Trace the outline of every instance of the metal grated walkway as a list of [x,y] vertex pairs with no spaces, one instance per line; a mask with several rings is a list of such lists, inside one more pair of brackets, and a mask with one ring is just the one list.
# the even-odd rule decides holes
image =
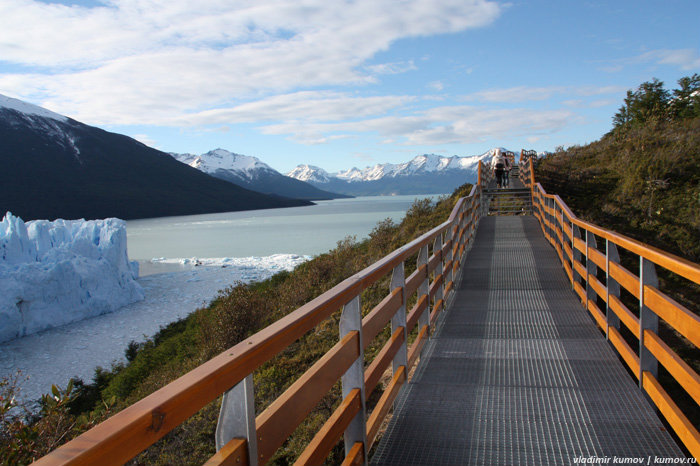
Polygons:
[[484,217],[479,226],[476,242],[465,263],[464,273],[452,306],[440,319],[434,336],[426,347],[414,377],[397,398],[394,415],[372,458],[372,465],[574,465],[577,458],[598,458],[598,464],[613,464],[616,458],[643,458],[643,464],[654,464],[654,458],[684,457],[681,452],[572,291],[555,253],[545,240],[536,219],[530,216]]

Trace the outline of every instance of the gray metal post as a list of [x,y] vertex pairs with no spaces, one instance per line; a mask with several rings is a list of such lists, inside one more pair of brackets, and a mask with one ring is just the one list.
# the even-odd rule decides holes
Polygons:
[[215,434],[216,451],[218,451],[231,440],[235,438],[247,438],[249,465],[257,466],[258,462],[257,447],[257,438],[255,420],[255,408],[253,376],[250,374],[231,389],[224,393]]
[[[444,258],[442,256],[442,235],[440,234],[435,237],[433,248],[433,253],[440,256],[440,260],[435,270],[435,275],[442,275],[443,269]],[[435,302],[444,298],[444,292],[443,294],[444,284],[444,276],[441,284],[436,291],[435,298]]]
[[640,322],[639,345],[640,368],[639,377],[639,386],[642,387],[643,381],[642,375],[644,371],[648,371],[658,379],[658,362],[652,353],[644,347],[644,330],[649,330],[658,334],[658,316],[650,309],[645,304],[644,285],[658,287],[658,278],[655,269],[654,263],[640,256]]
[[[452,242],[445,255],[443,262],[443,264],[447,264],[452,258],[452,252],[455,245],[456,233],[453,227],[454,226],[450,226],[445,235],[445,239],[447,243],[448,239],[448,234],[451,236]],[[445,281],[444,279],[445,286],[453,280],[453,263],[445,272]]]
[[[589,248],[597,248],[597,243],[594,235],[590,231],[586,230],[586,268],[587,272],[586,281],[586,298],[595,302],[596,302],[597,293],[590,284],[590,277],[596,278],[597,272],[597,265],[589,258]],[[586,303],[585,308],[588,309],[588,303]]]
[[[417,267],[424,265],[426,265],[426,273],[425,277],[418,286],[417,295],[418,300],[429,294],[429,278],[427,273],[428,255],[428,245],[424,245],[419,251],[417,261]],[[430,302],[428,297],[427,300],[427,305],[425,309],[419,317],[419,329],[425,325],[428,325],[428,336],[430,336]]]
[[356,442],[361,442],[365,449],[363,457],[365,458],[365,464],[367,464],[367,454],[366,447],[367,443],[366,426],[365,389],[364,382],[364,359],[360,299],[359,294],[344,306],[341,315],[339,326],[340,339],[344,338],[347,334],[353,331],[359,331],[359,345],[360,355],[341,378],[343,399],[348,396],[351,391],[355,389],[360,389],[361,410],[350,423],[344,433],[344,440],[346,457]]
[[574,266],[575,261],[581,262],[582,256],[581,252],[576,249],[575,244],[575,238],[582,239],[580,229],[572,223],[572,239],[571,243],[572,251],[572,264],[571,262],[573,280],[572,281],[572,289],[574,289],[574,284],[577,280],[577,272]]
[[392,364],[393,373],[396,373],[400,366],[404,366],[408,371],[407,354],[407,339],[408,335],[406,331],[406,306],[405,285],[404,264],[402,262],[393,269],[390,285],[390,292],[392,292],[397,288],[401,288],[402,292],[402,304],[391,319],[391,327],[392,335],[398,328],[403,327],[404,338],[403,343],[394,357]]
[[620,297],[620,285],[610,274],[610,263],[613,262],[619,264],[620,260],[616,244],[606,239],[606,286],[607,290],[606,303],[606,320],[607,324],[606,333],[606,338],[609,338],[609,329],[611,326],[619,330],[620,328],[620,319],[610,307],[610,296]]

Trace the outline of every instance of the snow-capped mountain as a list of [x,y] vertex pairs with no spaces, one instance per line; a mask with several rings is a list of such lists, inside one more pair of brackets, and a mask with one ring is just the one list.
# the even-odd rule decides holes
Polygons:
[[0,164],[3,176],[0,185],[0,216],[9,211],[25,219],[85,218],[90,219],[112,217],[126,219],[304,205],[309,205],[308,201],[285,199],[265,195],[238,187],[210,176],[176,161],[167,154],[148,147],[132,138],[93,127],[20,100],[0,95]]
[[419,155],[407,162],[399,164],[386,163],[360,169],[354,167],[350,169],[331,174],[320,168],[308,165],[299,165],[286,176],[304,180],[318,187],[345,194],[360,195],[410,194],[449,193],[462,184],[476,181],[479,160],[488,163],[493,156],[495,148],[479,155],[462,157],[458,156],[447,157],[434,154]]
[[331,177],[328,172],[319,167],[303,164],[298,166],[286,175],[286,176],[307,182],[324,183],[328,183]]
[[233,153],[223,149],[217,149],[201,155],[171,153],[170,155],[179,161],[208,174],[235,184],[244,188],[263,193],[292,198],[311,200],[321,200],[348,197],[344,195],[324,191],[300,179],[290,178],[280,173],[255,157]]
[[213,174],[219,170],[225,170],[240,175],[240,177],[251,179],[261,172],[278,172],[259,160],[258,158],[234,153],[219,148],[202,155],[184,154],[171,153],[171,155],[179,161],[198,169],[206,173]]

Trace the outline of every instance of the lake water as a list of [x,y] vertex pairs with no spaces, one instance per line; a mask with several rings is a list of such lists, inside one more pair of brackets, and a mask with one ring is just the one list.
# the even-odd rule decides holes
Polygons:
[[405,196],[362,197],[324,201],[317,201],[317,205],[291,208],[259,210],[127,221],[128,250],[130,259],[140,261],[141,275],[172,271],[189,267],[171,263],[154,263],[150,261],[155,258],[179,259],[266,256],[277,254],[317,255],[335,247],[338,241],[348,236],[356,236],[358,240],[366,237],[380,220],[390,218],[398,222],[416,199],[426,198],[437,199],[437,195],[403,195]]
[[[109,367],[114,362],[124,362],[124,351],[131,340],[143,341],[163,326],[188,314],[211,301],[220,290],[238,282],[247,282],[264,279],[282,270],[288,270],[312,256],[327,251],[348,235],[355,235],[359,239],[366,237],[378,222],[388,217],[398,222],[416,198],[435,196],[369,197],[318,202],[315,206],[139,220],[127,222],[129,258],[141,262],[141,276],[138,280],[144,289],[145,299],[112,312],[0,344],[0,378],[14,374],[18,369],[29,379],[22,382],[21,400],[35,400],[51,390],[51,384],[66,385],[72,376],[91,382],[95,367]],[[182,266],[182,259],[198,257],[203,266],[195,267],[192,260]],[[150,262],[154,258],[167,258],[167,262]]]

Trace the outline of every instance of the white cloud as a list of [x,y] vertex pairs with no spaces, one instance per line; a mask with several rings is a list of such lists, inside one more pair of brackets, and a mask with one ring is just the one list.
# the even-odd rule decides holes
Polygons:
[[444,86],[442,82],[438,81],[432,81],[434,82],[430,82],[427,86],[429,88],[436,91],[442,91],[444,88]]
[[652,62],[658,64],[677,66],[684,70],[700,69],[700,57],[695,49],[680,49],[672,50],[666,49],[664,50],[655,50],[644,53],[635,59],[640,62]]
[[398,62],[386,63],[368,66],[365,68],[373,74],[383,75],[398,74],[404,73],[408,71],[416,70],[417,68],[412,60],[405,62]]
[[487,102],[521,102],[537,100],[545,100],[550,98],[555,94],[563,92],[565,88],[561,87],[535,87],[520,86],[512,88],[487,90],[475,93],[465,97],[466,100],[475,100]]
[[278,95],[230,107],[220,108],[179,116],[169,122],[174,125],[195,126],[228,123],[291,121],[302,121],[306,122],[321,121],[334,121],[361,118],[385,113],[414,100],[411,96],[392,96],[358,97],[345,93],[326,91],[301,91],[295,93]]
[[371,0],[344,1],[342,5],[324,0],[240,0],[233,2],[218,0],[112,0],[102,6],[91,8],[44,3],[30,0],[4,0],[0,5],[0,63],[31,67],[32,73],[17,72],[0,74],[0,89],[50,106],[55,110],[93,124],[162,123],[176,116],[233,104],[256,97],[320,86],[353,84],[371,82],[375,73],[404,72],[414,66],[411,62],[386,64],[363,68],[367,61],[399,39],[461,31],[490,24],[500,15],[502,7],[491,0]]
[[527,135],[548,134],[559,130],[577,121],[578,117],[569,111],[558,110],[552,111],[541,111],[526,109],[509,109],[489,110],[465,106],[446,106],[433,108],[417,114],[405,116],[389,116],[349,122],[325,123],[287,122],[263,126],[259,129],[265,134],[288,135],[298,142],[316,141],[321,140],[328,135],[334,135],[371,132],[379,134],[384,140],[410,145],[432,145],[454,143],[470,143],[481,142],[491,138],[500,138]]
[[626,66],[650,63],[657,65],[663,65],[674,66],[686,71],[700,69],[700,56],[697,50],[689,48],[687,49],[661,49],[648,51],[634,57],[626,58],[615,60],[601,67],[603,71],[614,73],[621,72]]
[[[530,101],[538,101],[547,100],[559,95],[569,96],[573,95],[589,97],[592,96],[624,92],[627,89],[619,86],[561,86],[539,87],[518,86],[516,87],[501,89],[493,89],[477,92],[463,97],[462,99],[466,101],[474,101],[504,103],[518,103]],[[569,99],[563,102],[567,105],[572,105],[581,102],[580,100]]]

